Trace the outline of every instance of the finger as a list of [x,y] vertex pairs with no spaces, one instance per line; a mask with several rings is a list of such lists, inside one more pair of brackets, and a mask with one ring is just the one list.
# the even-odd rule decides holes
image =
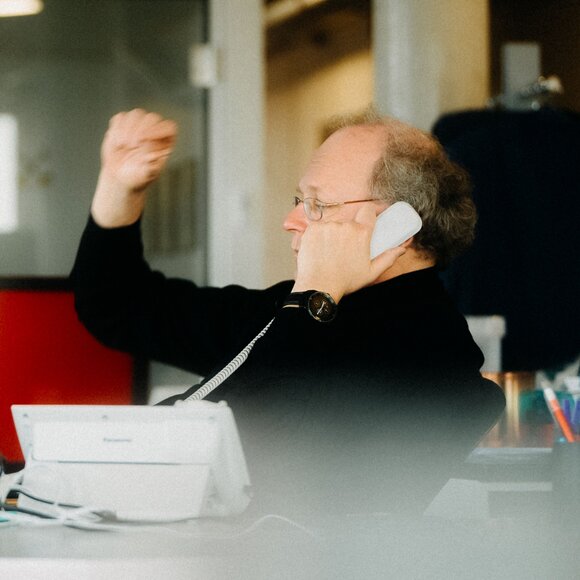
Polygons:
[[109,128],[113,128],[119,126],[122,122],[124,118],[127,114],[126,112],[119,112],[110,118],[109,123]]
[[146,118],[147,114],[143,109],[134,109],[125,114],[121,119],[120,128],[124,135],[128,137],[133,142],[139,132],[145,118]]
[[403,246],[399,246],[385,251],[374,258],[371,262],[371,272],[375,279],[379,277],[383,272],[392,267],[399,258],[406,253],[407,249]]
[[122,142],[122,129],[127,113],[125,112],[119,112],[110,118],[108,128],[105,135],[105,141],[109,142],[117,146]]
[[376,209],[373,203],[361,203],[359,208],[357,212],[354,217],[355,222],[365,226],[371,231],[373,230],[375,225],[376,219]]
[[165,119],[156,113],[146,111],[142,109],[134,109],[128,112],[122,112],[117,114],[112,117],[109,123],[109,135],[117,147],[125,146],[131,148],[135,148],[145,142],[151,142],[158,141],[161,143],[157,147],[167,147],[175,142],[177,134],[177,126],[175,122],[169,119]]
[[134,146],[135,135],[139,121],[146,113],[141,109],[134,109],[128,112],[122,112],[118,113],[111,118],[109,122],[109,127],[106,136],[108,140],[115,148],[132,147]]
[[164,132],[175,132],[176,126],[174,122],[168,119],[164,119],[161,115],[151,112],[144,112],[144,114],[138,121],[138,128],[141,134],[145,135],[149,138],[156,138],[157,134],[161,134]]
[[165,150],[153,152],[146,155],[143,160],[147,165],[162,168],[171,154],[171,150]]
[[170,143],[174,142],[177,135],[177,125],[173,120],[159,118],[155,123],[144,126],[141,132],[141,137],[143,140],[156,141]]
[[144,115],[142,117],[139,122],[140,127],[144,129],[151,127],[163,121],[164,120],[162,116],[156,113],[152,112],[148,112],[144,111]]
[[145,159],[147,162],[152,161],[159,159],[167,159],[171,154],[174,148],[162,148],[158,149],[152,150],[145,155]]

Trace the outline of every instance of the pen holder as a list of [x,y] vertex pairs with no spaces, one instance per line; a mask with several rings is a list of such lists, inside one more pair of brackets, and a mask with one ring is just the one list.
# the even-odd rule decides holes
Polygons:
[[553,495],[554,515],[556,521],[577,525],[580,525],[580,442],[571,443],[558,441],[554,443],[552,453]]

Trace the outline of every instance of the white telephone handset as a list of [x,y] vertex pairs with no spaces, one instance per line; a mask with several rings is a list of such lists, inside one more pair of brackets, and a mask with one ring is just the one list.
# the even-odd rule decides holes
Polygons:
[[392,205],[380,214],[377,218],[375,227],[371,241],[371,260],[385,251],[398,246],[417,233],[422,228],[422,220],[416,211],[406,202],[399,201]]

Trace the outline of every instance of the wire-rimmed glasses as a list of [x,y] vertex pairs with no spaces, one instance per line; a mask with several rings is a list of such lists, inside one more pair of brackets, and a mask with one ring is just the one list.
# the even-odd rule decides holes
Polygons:
[[325,209],[332,208],[348,204],[366,202],[376,202],[376,199],[367,199],[338,202],[331,202],[327,203],[319,201],[317,198],[307,197],[303,199],[297,196],[294,196],[294,207],[296,207],[303,202],[306,218],[312,221],[317,221],[321,220]]

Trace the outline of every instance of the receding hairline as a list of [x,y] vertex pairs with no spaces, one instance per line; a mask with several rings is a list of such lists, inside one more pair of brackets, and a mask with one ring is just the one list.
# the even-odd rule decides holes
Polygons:
[[340,131],[358,127],[372,129],[377,129],[381,130],[384,136],[384,140],[385,152],[388,152],[389,144],[395,142],[400,143],[405,141],[411,146],[434,150],[438,148],[438,144],[432,135],[413,126],[388,115],[381,115],[374,106],[370,106],[361,112],[334,116],[328,124],[329,136]]
[[371,129],[381,128],[385,137],[385,144],[369,179],[371,197],[393,203],[397,201],[405,201],[414,207],[423,218],[423,228],[415,237],[413,243],[414,249],[444,266],[452,259],[467,249],[473,240],[477,214],[470,192],[469,175],[459,166],[450,160],[440,142],[432,135],[395,118],[380,115],[372,106],[361,113],[334,117],[328,127],[329,136],[345,128],[367,127]]
[[386,166],[391,166],[395,158],[403,159],[432,158],[439,157],[442,153],[442,148],[439,143],[432,135],[393,117],[379,114],[372,106],[359,113],[335,116],[329,125],[331,130],[329,138],[340,133],[344,134],[350,132],[359,130],[380,132],[380,150],[369,178],[369,188],[373,198],[388,200],[392,203],[396,198],[391,199],[379,184],[379,176],[384,170]]

